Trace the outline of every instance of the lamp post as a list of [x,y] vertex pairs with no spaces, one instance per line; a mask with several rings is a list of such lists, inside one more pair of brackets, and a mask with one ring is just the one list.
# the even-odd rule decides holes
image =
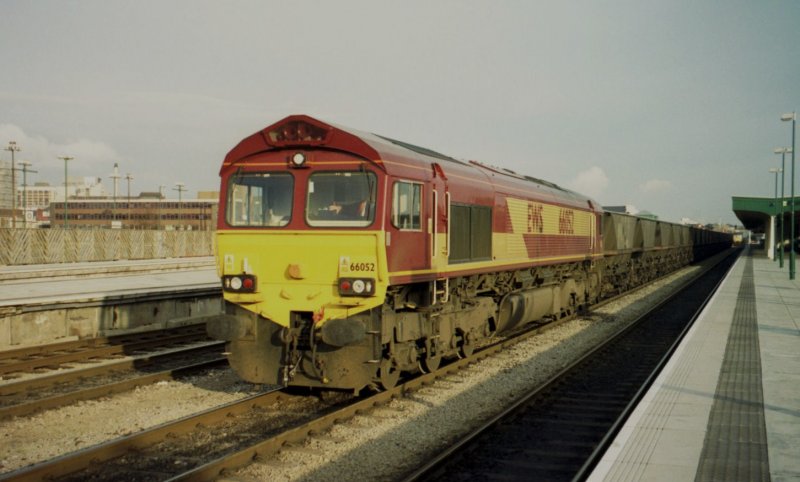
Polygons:
[[19,152],[21,149],[16,145],[16,141],[9,141],[8,146],[4,150],[11,152],[11,183],[12,187],[11,191],[12,197],[12,227],[16,227],[16,189],[15,166],[15,152]]
[[133,222],[131,216],[131,207],[130,184],[133,179],[134,179],[131,173],[126,173],[125,178],[127,182],[127,215],[128,219],[129,229],[133,227]]
[[160,230],[162,225],[162,201],[165,197],[164,193],[165,185],[159,185],[158,189],[159,197],[157,203],[157,229]]
[[[778,173],[782,172],[782,169],[778,168],[769,168],[769,172],[775,174],[775,178],[774,201],[774,205],[777,206],[777,193]],[[775,225],[777,231],[778,222],[777,211],[776,210]],[[778,257],[776,252],[773,261],[777,261]],[[773,246],[776,246],[777,244],[773,238]]]
[[64,212],[64,229],[68,229],[68,186],[67,165],[68,161],[74,160],[74,157],[68,156],[59,156],[58,158],[64,161],[64,179],[65,189]]
[[22,165],[23,177],[23,208],[23,219],[24,227],[27,228],[27,218],[26,214],[27,206],[27,172],[37,173],[38,171],[28,169],[32,164],[27,161],[21,161],[20,164]]
[[178,217],[179,225],[182,226],[181,221],[182,223],[182,192],[186,191],[185,184],[182,182],[176,182],[173,189],[178,191],[179,196],[178,211]]
[[792,151],[792,149],[787,147],[783,147],[781,148],[774,148],[774,154],[781,154],[782,158],[781,173],[781,191],[780,214],[780,245],[781,247],[779,253],[779,267],[782,269],[784,265],[784,257],[783,255],[785,242],[784,237],[785,225],[784,214],[785,192],[785,154]]
[[792,155],[791,186],[790,214],[791,218],[790,229],[790,252],[789,275],[790,280],[795,280],[795,251],[794,247],[795,235],[795,195],[794,191],[795,181],[795,143],[796,121],[796,112],[781,115],[781,121],[792,121],[792,142],[791,151]]
[[121,178],[118,167],[118,163],[114,163],[114,169],[112,175],[108,176],[113,180],[113,196],[112,200],[111,225],[112,229],[114,227],[114,223],[116,219],[116,202],[117,200],[119,179]]

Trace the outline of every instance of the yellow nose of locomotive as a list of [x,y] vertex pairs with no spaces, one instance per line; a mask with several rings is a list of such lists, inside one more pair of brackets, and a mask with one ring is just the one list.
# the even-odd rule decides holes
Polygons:
[[[381,305],[385,294],[387,276],[385,254],[378,248],[384,244],[382,232],[305,232],[272,233],[222,232],[217,235],[218,270],[223,282],[223,291],[225,300],[238,305],[282,327],[290,327],[292,312],[311,313],[318,329],[332,320],[343,320],[352,315]],[[252,289],[243,289],[241,284],[247,284]],[[230,286],[229,279],[237,286]]]

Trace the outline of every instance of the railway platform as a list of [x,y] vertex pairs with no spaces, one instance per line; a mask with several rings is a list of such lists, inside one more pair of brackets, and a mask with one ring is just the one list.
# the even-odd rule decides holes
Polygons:
[[61,304],[67,302],[90,302],[95,300],[157,292],[176,291],[199,288],[216,288],[220,285],[216,275],[213,257],[143,260],[121,260],[105,262],[90,262],[44,265],[0,266],[0,307],[41,304]]
[[69,263],[21,265],[0,265],[0,283],[18,281],[29,281],[46,278],[73,278],[89,276],[120,274],[139,274],[192,269],[205,269],[214,267],[214,256],[199,256],[193,257],[150,259],[101,261]]
[[189,323],[195,318],[220,312],[221,289],[212,257],[145,260],[125,260],[45,265],[0,266],[0,350],[27,345],[38,344],[95,336],[110,336],[127,332],[160,328]]
[[800,304],[800,280],[788,280],[788,270],[762,255],[744,252],[652,386],[637,407],[589,478],[593,481],[665,481],[686,480],[705,481],[766,480],[779,481],[800,480]]

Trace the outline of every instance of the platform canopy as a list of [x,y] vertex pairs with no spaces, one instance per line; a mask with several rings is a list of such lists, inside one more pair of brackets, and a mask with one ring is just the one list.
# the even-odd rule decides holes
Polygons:
[[[756,233],[764,233],[769,225],[771,216],[775,216],[779,215],[779,200],[777,204],[775,198],[745,197],[732,197],[732,209],[745,228]],[[788,221],[788,200],[787,198],[784,216]],[[800,203],[795,205],[800,208]]]
[[[732,209],[745,228],[757,233],[763,233],[768,229],[771,216],[781,217],[780,208],[780,199],[771,198],[747,197],[732,197]],[[791,198],[785,198],[783,208],[783,219],[788,227],[790,223],[790,202]],[[795,197],[795,223],[796,229],[800,229],[800,197]]]
[[797,233],[800,229],[800,198],[794,197],[795,208],[794,233],[792,233],[791,211],[791,198],[784,198],[782,207],[780,198],[732,197],[732,209],[745,228],[755,233],[763,234],[765,238],[764,242],[767,249],[767,255],[771,258],[794,244],[789,240],[798,239]]

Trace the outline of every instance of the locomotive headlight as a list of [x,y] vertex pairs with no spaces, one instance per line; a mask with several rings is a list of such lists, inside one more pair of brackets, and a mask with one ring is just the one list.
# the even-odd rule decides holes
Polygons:
[[352,288],[353,292],[357,294],[363,294],[365,289],[365,284],[364,280],[358,279],[353,281]]
[[228,292],[249,293],[255,292],[257,287],[257,279],[255,275],[249,274],[241,274],[239,275],[226,275],[222,277],[223,290]]
[[305,154],[301,152],[296,152],[298,153],[293,154],[291,158],[291,162],[293,167],[301,167],[305,164],[306,160],[306,158]]

